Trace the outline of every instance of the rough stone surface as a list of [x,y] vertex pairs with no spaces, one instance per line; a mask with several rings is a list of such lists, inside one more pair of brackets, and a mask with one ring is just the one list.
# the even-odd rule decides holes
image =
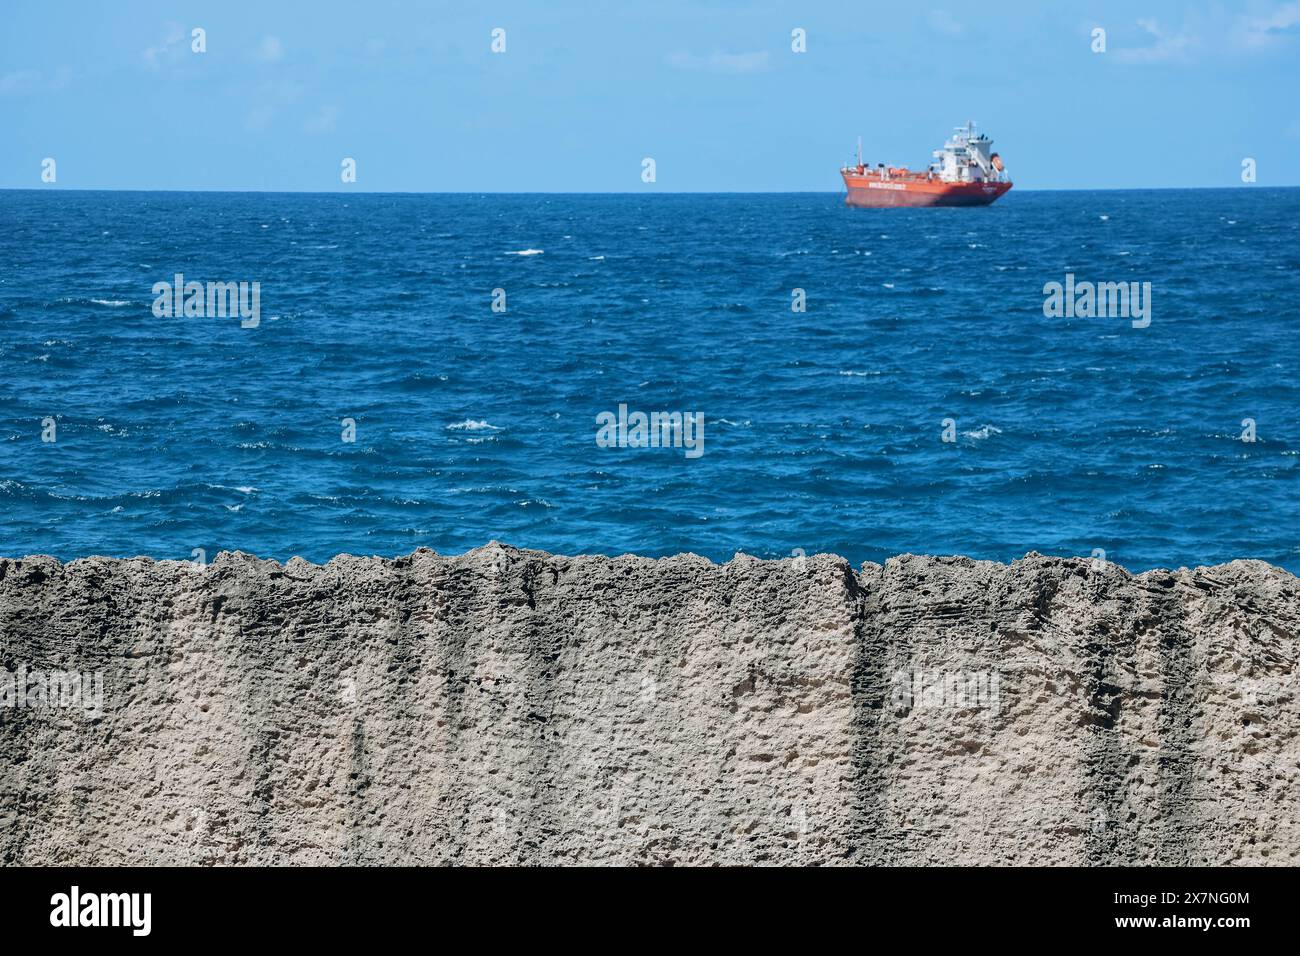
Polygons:
[[1011,564],[906,555],[856,571],[834,555],[779,561],[562,557],[492,545],[453,558],[422,551],[394,560],[342,556],[323,566],[224,553],[208,566],[143,559],[0,559],[0,679],[13,684],[19,669],[103,675],[103,714],[10,696],[0,708],[0,863],[17,864],[609,863],[614,864],[1268,864],[1300,862],[1300,722],[1296,704],[1300,582],[1260,561],[1131,575],[1114,565],[1032,555]]

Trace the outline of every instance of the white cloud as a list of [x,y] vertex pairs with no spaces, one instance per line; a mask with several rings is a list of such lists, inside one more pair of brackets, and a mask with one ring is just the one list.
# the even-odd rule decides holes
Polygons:
[[0,95],[15,94],[32,91],[40,85],[41,73],[33,70],[19,70],[0,77]]
[[932,10],[928,18],[931,27],[938,32],[952,36],[960,34],[964,31],[964,26],[945,10]]
[[280,39],[272,35],[266,35],[262,39],[259,47],[255,55],[258,60],[267,63],[279,62],[282,58],[283,53]]
[[1122,63],[1147,64],[1186,61],[1198,42],[1186,32],[1171,34],[1163,30],[1155,20],[1150,18],[1142,18],[1137,21],[1138,25],[1153,41],[1147,46],[1115,49],[1114,54]]
[[256,89],[254,102],[245,118],[246,130],[259,131],[271,127],[280,113],[298,102],[302,97],[304,90],[303,86],[291,80],[282,80],[262,84]]
[[338,108],[331,105],[323,106],[315,115],[308,118],[304,125],[304,131],[310,134],[323,134],[333,131],[339,114]]
[[71,85],[73,78],[73,71],[68,66],[61,66],[50,75],[40,71],[27,69],[15,71],[0,76],[0,95],[24,95],[62,90]]
[[668,64],[676,69],[705,71],[720,74],[740,75],[766,72],[770,66],[770,54],[766,51],[761,51],[738,53],[727,53],[716,51],[706,57],[684,52],[670,53],[667,58]]
[[269,128],[276,115],[275,109],[265,104],[258,104],[251,108],[245,118],[245,128],[249,131],[260,131]]
[[1273,47],[1284,41],[1288,37],[1300,34],[1300,0],[1294,0],[1280,6],[1267,16],[1244,16],[1239,18],[1232,31],[1232,37],[1235,43],[1246,49],[1257,49]]
[[147,48],[142,52],[142,56],[148,66],[155,69],[159,68],[165,60],[174,60],[181,53],[189,49],[183,42],[188,38],[178,23],[170,23],[165,26],[166,33],[163,39],[156,44]]
[[1300,36],[1300,0],[1288,0],[1272,7],[1260,7],[1261,12],[1234,15],[1218,7],[1189,9],[1178,30],[1165,29],[1152,18],[1142,18],[1136,22],[1148,40],[1144,46],[1113,47],[1113,55],[1122,62],[1134,64],[1186,64],[1203,55],[1254,55],[1282,48]]

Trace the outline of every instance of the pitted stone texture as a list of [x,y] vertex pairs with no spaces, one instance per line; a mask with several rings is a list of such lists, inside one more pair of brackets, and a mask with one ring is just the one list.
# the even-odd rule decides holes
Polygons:
[[0,668],[103,674],[104,715],[44,706],[0,707],[0,861],[8,864],[583,863],[630,864],[1020,864],[1295,863],[1300,861],[1300,721],[1296,704],[1300,582],[1260,561],[1133,576],[1113,564],[1031,555],[1010,565],[907,555],[855,571],[834,555],[780,561],[561,557],[492,544],[456,558],[423,551],[392,560],[343,556],[323,566],[223,553],[208,567],[169,561],[0,559]]

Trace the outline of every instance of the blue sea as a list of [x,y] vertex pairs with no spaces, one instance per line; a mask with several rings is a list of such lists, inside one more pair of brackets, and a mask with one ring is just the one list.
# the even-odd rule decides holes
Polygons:
[[[1106,557],[1134,570],[1257,558],[1300,570],[1300,190],[1245,187],[1225,190],[1014,192],[987,209],[846,209],[840,194],[456,195],[2,191],[0,202],[0,555],[208,557],[223,549],[324,561],[339,553],[395,555],[423,546],[454,554],[493,540],[556,552],[783,556],[829,550],[857,562],[909,552],[1008,560],[1029,552]],[[155,316],[153,287],[179,273],[196,282],[260,282],[260,323],[245,329],[237,317]],[[1076,281],[1150,283],[1150,326],[1136,329],[1127,317],[1044,317],[1044,285]],[[704,450],[599,446],[597,416],[628,409],[702,414]]]

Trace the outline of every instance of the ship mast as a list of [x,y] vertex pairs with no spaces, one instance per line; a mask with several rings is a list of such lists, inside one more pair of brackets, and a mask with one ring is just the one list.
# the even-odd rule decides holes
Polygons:
[[862,139],[859,135],[857,142],[857,164],[860,168],[862,165]]

